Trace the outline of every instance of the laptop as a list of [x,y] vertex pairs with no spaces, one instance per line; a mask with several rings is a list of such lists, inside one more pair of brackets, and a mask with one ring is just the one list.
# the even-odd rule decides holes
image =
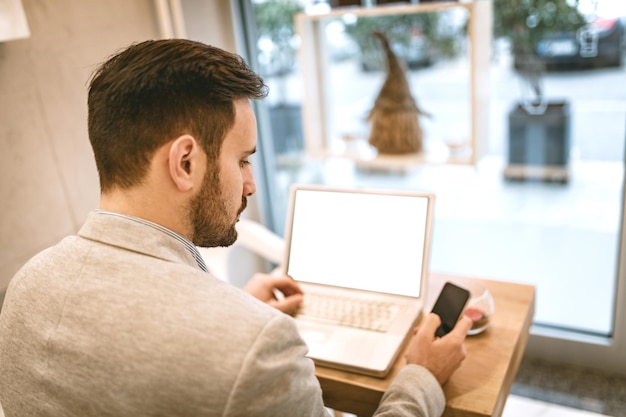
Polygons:
[[318,365],[379,377],[386,376],[409,338],[423,308],[427,284],[434,205],[434,195],[430,193],[397,190],[349,189],[324,186],[295,184],[291,188],[285,231],[286,245],[284,271],[300,284],[304,293],[304,301],[299,311],[294,314],[299,331],[309,348],[308,356]]

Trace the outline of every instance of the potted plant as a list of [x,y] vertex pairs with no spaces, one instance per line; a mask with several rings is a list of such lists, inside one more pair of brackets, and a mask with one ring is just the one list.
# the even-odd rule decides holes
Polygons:
[[269,109],[275,154],[281,154],[303,150],[301,111],[300,103],[287,103],[287,78],[294,70],[297,60],[297,48],[294,24],[294,16],[304,10],[301,2],[294,0],[267,0],[254,3],[254,10],[256,15],[258,42],[257,40],[258,54],[257,58],[260,74],[267,78],[275,78],[277,82],[277,102],[271,105]]
[[543,80],[546,68],[544,57],[552,53],[558,53],[558,48],[571,48],[577,46],[564,42],[559,43],[558,37],[563,34],[576,32],[586,24],[584,16],[578,11],[578,0],[494,0],[494,39],[505,38],[510,39],[514,66],[522,82],[522,95],[509,114],[509,134],[508,165],[505,171],[505,177],[519,179],[534,177],[546,180],[558,180],[564,182],[568,180],[567,168],[569,160],[569,104],[567,100],[548,99],[543,88]]

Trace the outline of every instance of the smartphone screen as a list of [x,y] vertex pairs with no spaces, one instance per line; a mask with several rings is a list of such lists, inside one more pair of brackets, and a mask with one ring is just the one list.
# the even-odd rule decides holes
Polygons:
[[450,332],[454,327],[461,315],[470,295],[469,291],[463,288],[449,282],[446,282],[440,294],[433,307],[432,312],[437,314],[441,319],[441,324],[436,333],[436,337],[441,337]]

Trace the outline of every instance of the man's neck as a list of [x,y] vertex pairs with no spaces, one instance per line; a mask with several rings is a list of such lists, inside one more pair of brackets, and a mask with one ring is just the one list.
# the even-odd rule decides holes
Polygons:
[[181,219],[187,218],[180,211],[184,204],[178,204],[172,199],[165,196],[162,198],[153,198],[154,194],[135,191],[121,190],[115,190],[101,194],[100,209],[106,211],[122,214],[139,218],[158,224],[171,230],[189,239],[189,228],[182,223]]

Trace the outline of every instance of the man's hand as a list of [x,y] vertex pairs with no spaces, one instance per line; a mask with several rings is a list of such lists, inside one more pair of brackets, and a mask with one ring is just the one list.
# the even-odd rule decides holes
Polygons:
[[[277,276],[261,273],[255,273],[243,289],[245,291],[260,300],[286,313],[290,314],[295,312],[301,304],[303,299],[302,291],[296,282],[290,277],[285,275]],[[279,295],[275,294],[278,290]]]
[[459,320],[452,331],[441,338],[435,338],[435,332],[441,323],[439,316],[433,313],[425,317],[424,321],[411,340],[405,356],[408,364],[417,364],[423,366],[431,372],[442,386],[449,378],[460,366],[466,356],[466,352],[464,342],[467,332],[471,328],[472,322],[469,318],[464,316]]

